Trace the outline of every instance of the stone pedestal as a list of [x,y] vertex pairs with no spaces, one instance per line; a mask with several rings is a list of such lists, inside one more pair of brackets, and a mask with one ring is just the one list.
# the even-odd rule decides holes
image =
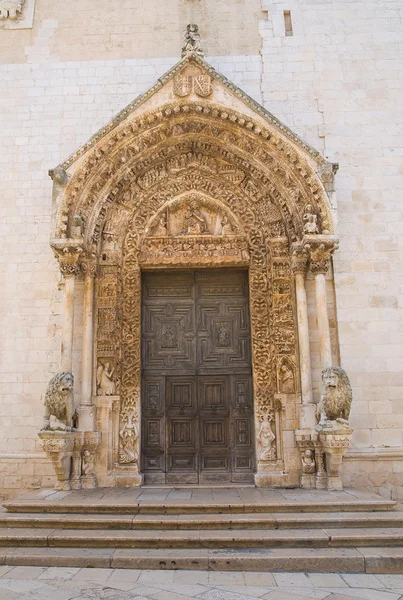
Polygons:
[[75,432],[53,431],[41,431],[38,435],[40,439],[43,450],[51,461],[54,468],[57,479],[56,490],[71,490],[71,478],[72,460],[75,442]]
[[138,472],[134,471],[135,467],[132,465],[123,466],[121,465],[116,468],[115,475],[115,483],[116,487],[124,488],[128,488],[139,487],[144,484],[144,475]]
[[343,430],[337,430],[329,432],[325,431],[319,432],[319,441],[322,447],[326,457],[326,464],[327,486],[327,490],[342,490],[343,486],[340,477],[342,462],[344,456],[350,446],[353,429],[347,427]]

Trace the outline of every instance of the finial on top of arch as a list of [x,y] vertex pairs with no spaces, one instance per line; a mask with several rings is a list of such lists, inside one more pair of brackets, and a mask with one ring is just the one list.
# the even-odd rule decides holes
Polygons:
[[181,54],[182,58],[186,57],[190,55],[196,55],[204,58],[204,53],[201,47],[200,37],[198,25],[194,24],[188,24],[185,34],[185,42]]

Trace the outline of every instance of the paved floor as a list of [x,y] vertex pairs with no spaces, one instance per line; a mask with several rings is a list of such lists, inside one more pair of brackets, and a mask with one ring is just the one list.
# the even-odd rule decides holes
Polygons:
[[18,501],[25,502],[42,501],[59,503],[63,506],[71,503],[98,504],[140,504],[144,503],[157,504],[205,504],[233,504],[237,505],[273,502],[280,504],[290,502],[327,502],[340,501],[383,500],[380,496],[364,489],[347,489],[340,491],[289,489],[257,488],[253,486],[235,487],[205,487],[201,486],[171,487],[159,487],[145,486],[136,488],[98,488],[91,490],[56,491],[52,489],[42,489],[27,493],[18,498]]
[[266,600],[307,600],[311,599],[348,600],[394,600],[403,599],[403,575],[288,573],[190,571],[144,571],[138,570],[25,567],[0,566],[0,600],[191,600],[251,600],[256,597]]

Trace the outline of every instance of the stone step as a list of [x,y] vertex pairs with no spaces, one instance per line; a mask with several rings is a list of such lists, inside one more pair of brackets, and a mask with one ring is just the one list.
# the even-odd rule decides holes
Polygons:
[[329,500],[324,501],[308,500],[298,501],[239,503],[233,502],[229,504],[223,503],[196,503],[172,502],[168,503],[160,502],[129,502],[131,503],[106,501],[76,502],[66,502],[45,500],[33,501],[26,499],[7,501],[3,505],[9,513],[38,513],[101,514],[127,515],[146,514],[204,514],[274,513],[323,512],[355,512],[388,511],[394,509],[396,502],[379,498],[373,499],[338,500],[329,495]]
[[398,546],[403,546],[402,528],[373,528],[288,529],[280,530],[246,529],[224,530],[113,530],[68,529],[4,528],[0,529],[0,546],[14,546],[96,548],[142,548],[153,549],[169,548],[192,549],[211,548],[222,549],[286,547],[291,548],[304,547],[313,547]]
[[0,514],[0,528],[34,528],[63,529],[152,530],[174,530],[273,529],[360,528],[382,527],[387,528],[396,528],[403,527],[403,512],[395,511],[386,512],[292,513],[266,513],[213,514],[197,515],[187,514],[145,515],[141,514],[131,515],[76,514],[62,513],[57,515],[38,513],[6,513]]
[[372,547],[368,548],[290,548],[236,549],[123,549],[103,548],[3,547],[0,551],[0,564],[38,566],[119,568],[142,569],[180,569],[229,571],[233,570],[254,571],[300,571],[338,573],[403,573],[403,548]]

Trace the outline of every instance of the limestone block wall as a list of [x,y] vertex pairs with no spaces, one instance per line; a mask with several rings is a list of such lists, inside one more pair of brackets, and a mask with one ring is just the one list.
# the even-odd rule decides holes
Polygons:
[[[40,449],[36,434],[41,425],[42,401],[47,382],[59,365],[62,299],[57,266],[49,248],[51,204],[51,182],[46,172],[65,158],[178,60],[184,28],[189,21],[199,23],[207,60],[331,160],[341,163],[336,179],[340,245],[334,264],[336,290],[328,280],[329,309],[335,358],[349,373],[353,387],[354,448],[345,466],[345,483],[358,483],[400,498],[403,494],[401,463],[403,456],[403,326],[402,141],[403,137],[402,12],[400,0],[289,0],[238,0],[231,2],[176,0],[123,2],[36,0],[32,29],[0,30],[0,136],[1,140],[0,215],[0,487],[11,489],[51,484],[52,472]],[[319,398],[319,369],[313,284],[307,280],[315,398]],[[75,374],[79,383],[80,310],[76,311]],[[284,11],[290,11],[293,35],[285,35]],[[382,467],[368,468],[376,460]],[[78,303],[83,292],[77,286]]]

